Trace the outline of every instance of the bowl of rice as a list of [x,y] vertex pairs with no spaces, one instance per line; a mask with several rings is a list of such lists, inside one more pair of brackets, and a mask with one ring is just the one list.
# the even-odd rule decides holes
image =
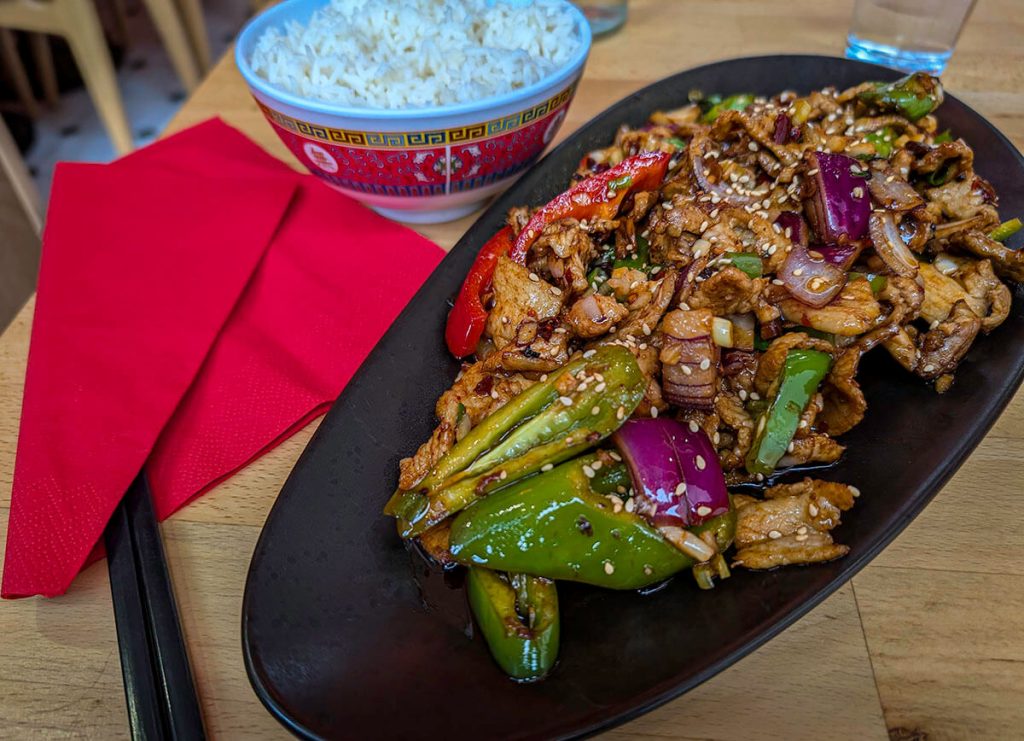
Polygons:
[[255,17],[241,32],[236,47],[236,62],[262,112],[283,142],[313,175],[389,217],[415,224],[453,220],[474,211],[534,162],[559,129],[574,94],[590,48],[591,36],[585,17],[567,0],[286,0]]

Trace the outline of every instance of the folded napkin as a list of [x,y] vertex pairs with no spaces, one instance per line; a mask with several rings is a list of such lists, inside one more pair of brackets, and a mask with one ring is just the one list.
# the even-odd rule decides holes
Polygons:
[[298,174],[220,121],[207,122],[109,165],[60,165],[56,174],[47,223],[25,389],[2,587],[3,597],[62,594],[94,550],[112,511],[145,462],[161,519],[275,445],[326,408],[443,255],[438,247],[406,228],[378,216],[309,176]]

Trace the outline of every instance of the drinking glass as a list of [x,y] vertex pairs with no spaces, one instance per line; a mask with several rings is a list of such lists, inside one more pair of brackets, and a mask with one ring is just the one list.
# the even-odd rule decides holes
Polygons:
[[853,15],[847,41],[846,57],[875,63],[909,72],[918,71],[940,74],[945,68],[964,25],[975,4],[975,0],[855,0]]
[[627,16],[627,0],[579,0],[574,2],[588,19],[593,36],[597,37],[610,33],[623,25]]

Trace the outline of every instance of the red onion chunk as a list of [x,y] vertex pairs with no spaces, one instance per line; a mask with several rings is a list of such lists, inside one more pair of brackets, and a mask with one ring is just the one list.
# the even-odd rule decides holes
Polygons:
[[809,247],[809,252],[816,252],[822,255],[827,262],[838,267],[843,270],[847,270],[852,264],[861,251],[857,245],[845,244],[847,245],[818,245]]
[[634,496],[647,498],[655,507],[641,507],[639,511],[652,512],[649,517],[653,524],[691,527],[726,513],[730,505],[725,483],[716,452],[706,434],[699,428],[695,433],[673,418],[630,419],[613,435],[612,440],[621,452],[630,471],[634,486]]
[[780,271],[779,275],[785,287],[794,298],[814,308],[819,308],[827,304],[841,291],[847,280],[845,272],[840,268],[826,260],[822,253],[807,249],[799,245],[794,245]]
[[804,193],[804,207],[812,227],[820,241],[827,244],[842,244],[861,239],[866,235],[871,211],[871,203],[865,178],[856,174],[864,171],[856,160],[846,155],[823,152],[813,152],[808,155],[809,166]]
[[802,217],[799,213],[792,211],[783,211],[778,216],[775,223],[785,232],[786,228],[790,230],[789,237],[794,244],[808,245],[806,225]]

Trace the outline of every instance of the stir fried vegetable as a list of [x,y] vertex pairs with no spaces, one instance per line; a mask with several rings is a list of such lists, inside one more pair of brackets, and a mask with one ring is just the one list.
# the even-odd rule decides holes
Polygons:
[[556,586],[552,580],[521,574],[510,574],[505,578],[490,570],[475,566],[469,568],[466,581],[467,595],[474,617],[495,660],[507,675],[517,680],[536,680],[547,674],[557,660],[560,626]]
[[1009,314],[1013,294],[1004,281],[1024,281],[1024,253],[1006,243],[1023,224],[999,219],[997,192],[975,168],[969,143],[942,130],[935,114],[944,96],[938,79],[917,73],[891,83],[869,82],[845,90],[700,96],[674,110],[656,111],[642,127],[621,126],[608,146],[586,153],[566,191],[544,204],[524,204],[508,211],[507,224],[480,250],[450,313],[445,342],[463,364],[453,386],[436,401],[436,430],[400,467],[399,485],[384,511],[396,519],[399,533],[444,568],[468,568],[467,593],[477,624],[497,663],[513,678],[533,681],[553,669],[560,639],[556,579],[613,589],[641,589],[689,570],[699,589],[711,589],[735,568],[764,569],[841,559],[849,549],[830,534],[859,493],[845,484],[815,479],[773,485],[776,474],[806,465],[825,466],[844,456],[843,436],[868,414],[857,371],[866,352],[888,352],[899,366],[942,394],[952,387],[957,367],[978,336],[996,331]]

